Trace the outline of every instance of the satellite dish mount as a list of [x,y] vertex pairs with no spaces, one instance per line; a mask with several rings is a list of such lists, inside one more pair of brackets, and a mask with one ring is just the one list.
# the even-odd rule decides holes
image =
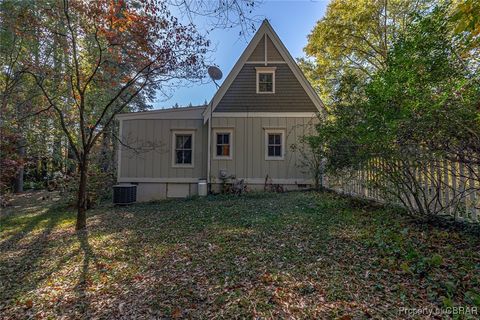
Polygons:
[[218,67],[214,66],[209,66],[208,69],[208,73],[210,77],[217,87],[218,88],[220,87],[216,81],[220,80],[223,76],[222,72]]

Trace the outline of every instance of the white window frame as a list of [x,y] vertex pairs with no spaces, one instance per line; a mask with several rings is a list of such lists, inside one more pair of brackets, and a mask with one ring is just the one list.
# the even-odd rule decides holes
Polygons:
[[[214,143],[212,143],[213,147],[213,159],[218,160],[232,160],[233,158],[233,140],[234,136],[233,133],[233,129],[229,128],[217,128],[213,130]],[[217,156],[217,134],[224,134],[227,133],[230,135],[229,141],[229,145],[230,155],[228,156]]]
[[[259,94],[274,94],[275,92],[275,75],[276,67],[255,67],[256,71],[256,93]],[[272,74],[272,91],[270,92],[261,92],[259,89],[259,75],[264,73],[267,73]]]
[[[265,147],[264,145],[265,151],[265,160],[269,161],[274,160],[284,160],[285,156],[286,149],[285,146],[285,130],[283,129],[265,129]],[[269,134],[281,134],[281,156],[269,156],[268,153],[268,146],[269,146],[268,142],[268,138]]]
[[[172,143],[171,147],[172,159],[172,167],[175,168],[193,168],[194,166],[195,150],[195,131],[193,130],[189,130],[175,129],[177,130],[172,130]],[[192,159],[191,164],[180,164],[176,163],[176,139],[177,135],[191,135],[192,137]]]

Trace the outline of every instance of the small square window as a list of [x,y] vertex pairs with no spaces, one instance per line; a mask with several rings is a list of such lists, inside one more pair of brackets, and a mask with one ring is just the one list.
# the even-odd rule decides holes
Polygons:
[[273,92],[273,73],[259,73],[259,92]]
[[257,93],[275,93],[275,73],[276,67],[256,67],[256,87]]
[[230,155],[230,134],[228,133],[217,133],[217,151],[216,155],[220,157],[229,157]]
[[220,131],[215,131],[215,143],[216,141],[214,148],[214,158],[219,159],[224,159],[228,160],[232,159],[232,137],[233,131],[231,130],[218,130]]

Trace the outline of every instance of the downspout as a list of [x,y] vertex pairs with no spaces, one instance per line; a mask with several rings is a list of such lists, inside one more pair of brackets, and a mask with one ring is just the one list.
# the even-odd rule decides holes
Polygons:
[[[208,125],[208,140],[207,163],[208,161],[207,170],[207,179],[208,193],[211,193],[212,189],[211,172],[211,139],[212,129],[213,111],[213,107],[215,98],[215,94],[211,101],[209,106],[210,110]],[[222,79],[222,73],[219,68],[211,65],[208,69],[208,73],[211,78],[213,82],[216,86],[218,91],[220,87],[216,81]]]
[[212,108],[211,108],[213,104],[211,102],[210,109],[210,113],[208,121],[208,141],[207,162],[208,162],[207,169],[207,177],[208,189],[208,193],[211,193],[212,189],[211,180],[211,138],[212,124],[211,126],[212,118]]

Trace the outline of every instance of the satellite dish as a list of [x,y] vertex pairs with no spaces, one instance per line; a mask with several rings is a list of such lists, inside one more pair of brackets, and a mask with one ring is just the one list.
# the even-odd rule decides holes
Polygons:
[[209,66],[208,69],[208,73],[209,75],[214,81],[222,79],[223,74],[219,68],[215,66]]

